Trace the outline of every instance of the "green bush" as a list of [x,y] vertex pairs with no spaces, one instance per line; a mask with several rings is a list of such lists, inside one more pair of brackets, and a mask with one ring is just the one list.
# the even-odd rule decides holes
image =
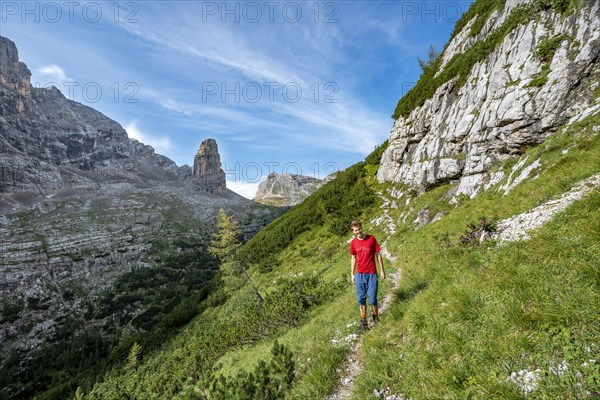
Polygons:
[[328,285],[318,275],[309,277],[299,277],[287,279],[278,283],[275,290],[266,295],[263,302],[250,301],[246,303],[245,307],[222,323],[218,329],[221,337],[228,337],[231,341],[221,347],[229,347],[233,345],[252,343],[276,333],[287,327],[299,325],[307,311],[327,300],[342,289],[342,283],[335,285]]
[[25,307],[25,303],[22,299],[18,298],[11,299],[2,299],[2,302],[0,304],[0,312],[2,317],[0,319],[0,323],[13,322],[19,319],[19,314],[23,311]]
[[552,6],[554,10],[561,13],[562,14],[566,14],[574,8],[579,2],[578,0],[552,0]]
[[450,41],[458,34],[459,34],[469,21],[475,17],[477,18],[472,27],[470,32],[471,36],[477,35],[481,30],[489,18],[490,15],[496,10],[500,10],[504,8],[505,2],[507,0],[486,0],[484,1],[480,0],[473,3],[457,22],[452,33]]
[[379,165],[383,154],[387,148],[389,144],[389,140],[385,140],[381,145],[377,146],[373,152],[368,155],[365,159],[365,162],[370,165]]
[[261,360],[252,373],[240,372],[234,377],[226,377],[222,375],[217,376],[211,375],[207,378],[210,382],[209,387],[209,399],[254,400],[273,400],[284,399],[287,392],[291,386],[294,378],[295,363],[293,359],[293,353],[286,347],[275,341],[271,351],[271,359],[269,363]]
[[541,72],[532,78],[532,80],[524,87],[535,87],[539,88],[544,86],[547,82],[548,80],[548,76],[551,72],[550,65],[546,63],[542,67]]
[[567,36],[563,34],[557,35],[549,39],[547,37],[543,37],[540,42],[536,47],[535,52],[536,56],[543,62],[548,63],[552,60],[556,51],[560,46],[563,40],[567,39]]

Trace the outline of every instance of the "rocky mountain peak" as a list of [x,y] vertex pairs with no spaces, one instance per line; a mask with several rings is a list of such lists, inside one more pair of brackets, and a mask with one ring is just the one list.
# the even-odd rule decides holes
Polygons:
[[193,176],[194,186],[198,189],[215,194],[220,194],[224,193],[226,186],[225,174],[221,167],[220,157],[217,143],[215,139],[210,138],[203,141],[200,146],[194,159]]
[[198,150],[194,159],[194,165],[193,176],[202,176],[210,174],[218,174],[221,168],[220,157],[217,144],[215,139],[208,138],[202,142]]
[[259,185],[254,201],[264,204],[279,206],[292,206],[298,204],[320,187],[324,182],[321,180],[307,176],[290,174],[278,174],[273,172],[262,182]]
[[[25,64],[19,61],[17,46],[8,38],[0,36],[0,86],[4,86],[15,91],[21,96],[28,96],[31,92],[31,85],[30,83],[31,73]],[[23,98],[19,98],[12,105],[17,107],[13,111],[23,112],[25,109],[25,103]]]

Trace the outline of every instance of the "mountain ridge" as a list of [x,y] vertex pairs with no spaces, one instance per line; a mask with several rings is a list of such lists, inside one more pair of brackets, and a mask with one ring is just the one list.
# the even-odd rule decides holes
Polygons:
[[3,155],[0,167],[0,191],[5,193],[26,191],[39,192],[58,190],[67,185],[74,187],[93,188],[96,182],[119,179],[133,184],[144,185],[146,180],[167,181],[182,179],[189,174],[189,167],[177,167],[175,163],[166,157],[156,154],[152,147],[128,138],[126,131],[116,122],[92,108],[68,99],[56,88],[34,88],[30,82],[31,74],[25,64],[19,61],[16,45],[7,38],[0,37],[2,48],[2,67],[0,93],[2,100],[0,127],[0,149]]

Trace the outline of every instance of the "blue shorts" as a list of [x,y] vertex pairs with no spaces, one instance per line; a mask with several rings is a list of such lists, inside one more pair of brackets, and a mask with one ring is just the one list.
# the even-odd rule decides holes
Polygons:
[[370,305],[378,306],[377,300],[378,280],[377,274],[365,274],[357,273],[355,276],[355,286],[357,299],[359,305],[364,306],[366,305],[366,300],[368,295]]

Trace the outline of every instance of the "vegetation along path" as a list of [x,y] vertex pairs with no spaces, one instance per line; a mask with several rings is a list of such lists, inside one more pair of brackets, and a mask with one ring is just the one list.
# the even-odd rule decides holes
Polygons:
[[[362,368],[361,360],[359,356],[361,349],[361,343],[357,334],[353,334],[353,341],[344,361],[343,360],[344,369],[340,378],[336,391],[325,399],[328,400],[345,400],[350,398],[354,389],[355,380]],[[379,310],[380,314],[384,314],[391,304],[393,294],[399,282],[402,270],[398,269],[387,277],[392,282],[392,287],[381,302]],[[386,201],[382,207],[383,215],[382,219],[388,223],[387,226],[389,235],[388,238],[395,232],[395,226],[391,217],[389,216]],[[381,245],[381,253],[387,261],[395,261],[396,258],[386,248],[387,238]]]

